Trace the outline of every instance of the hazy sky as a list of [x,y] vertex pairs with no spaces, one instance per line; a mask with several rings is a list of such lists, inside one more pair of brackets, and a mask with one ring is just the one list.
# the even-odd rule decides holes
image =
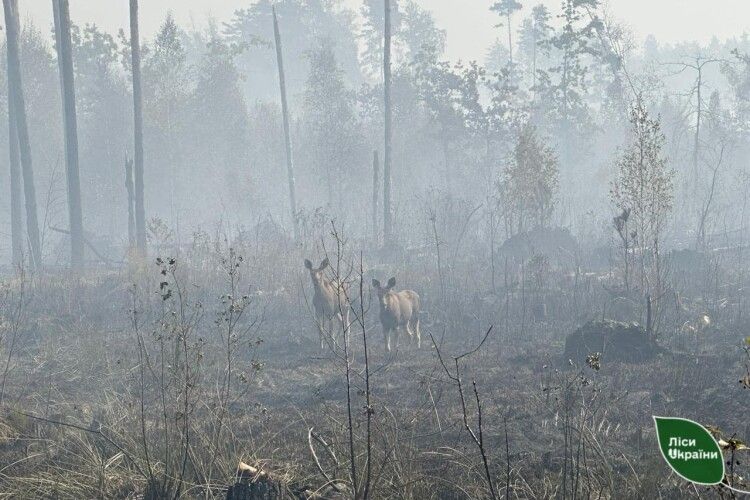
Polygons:
[[[608,8],[614,17],[626,23],[641,42],[650,33],[663,42],[690,41],[707,42],[714,34],[721,39],[741,34],[750,30],[750,0],[609,0]],[[452,59],[483,59],[487,48],[497,36],[497,18],[487,10],[493,0],[416,0],[424,7],[432,11],[439,26],[448,31],[448,56]],[[208,13],[221,21],[230,18],[234,10],[251,4],[254,0],[141,0],[142,35],[150,38],[170,9],[182,26],[202,26]],[[93,22],[112,32],[127,26],[128,12],[128,0],[72,0],[70,8],[73,21],[77,23]],[[20,0],[22,16],[30,18],[43,29],[51,25],[51,2],[46,0]],[[558,12],[560,0],[542,0],[554,12]],[[361,0],[344,0],[346,4],[358,10]],[[527,9],[541,0],[521,1]]]

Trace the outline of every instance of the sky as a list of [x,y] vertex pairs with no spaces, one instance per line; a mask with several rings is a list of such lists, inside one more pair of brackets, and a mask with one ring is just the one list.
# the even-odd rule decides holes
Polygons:
[[[750,29],[750,0],[608,0],[607,7],[613,17],[629,26],[638,41],[642,41],[651,33],[661,42],[671,43],[685,41],[707,42],[714,36],[722,39],[740,35]],[[483,60],[488,48],[498,36],[497,17],[487,9],[495,0],[415,0],[423,7],[431,11],[439,27],[446,29],[448,38],[447,55],[450,59]],[[208,14],[220,21],[228,20],[236,9],[250,5],[254,0],[140,0],[141,36],[148,38],[152,36],[168,12],[172,12],[179,24],[185,27],[203,27]],[[92,22],[113,33],[120,28],[127,28],[128,0],[71,0],[71,19],[76,23]],[[52,26],[52,8],[49,0],[20,0],[22,18],[31,20],[41,28]],[[549,6],[553,13],[559,10],[560,0],[520,0],[526,11],[541,1]],[[345,5],[358,10],[362,0],[344,0]]]

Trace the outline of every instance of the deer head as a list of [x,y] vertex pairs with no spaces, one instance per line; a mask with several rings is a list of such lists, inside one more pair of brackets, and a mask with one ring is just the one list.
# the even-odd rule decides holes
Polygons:
[[323,271],[328,267],[329,263],[328,258],[325,258],[317,268],[314,268],[311,261],[306,258],[304,262],[305,266],[309,271],[313,284],[317,287],[321,286],[326,282],[325,276]]
[[391,277],[385,287],[381,286],[381,284],[378,279],[373,279],[372,282],[373,287],[377,292],[378,297],[381,307],[385,307],[385,302],[384,298],[391,290],[395,286],[396,282],[395,277]]

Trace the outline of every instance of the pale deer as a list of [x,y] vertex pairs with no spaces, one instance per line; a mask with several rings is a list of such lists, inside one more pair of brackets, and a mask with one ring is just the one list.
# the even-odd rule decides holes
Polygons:
[[327,331],[333,337],[333,321],[334,317],[342,324],[342,330],[348,329],[349,321],[349,307],[344,286],[326,278],[324,271],[329,265],[329,261],[326,257],[318,267],[314,268],[310,260],[305,259],[304,263],[310,274],[314,290],[312,302],[317,326],[320,337],[321,348],[325,347],[326,332],[323,327],[327,326]]
[[398,292],[391,291],[397,282],[393,276],[384,288],[376,278],[371,281],[377,292],[380,311],[380,319],[383,330],[386,350],[391,351],[391,331],[394,335],[395,348],[398,347],[399,332],[401,328],[405,328],[410,337],[410,342],[416,335],[417,347],[421,347],[421,336],[419,319],[420,305],[420,296],[412,290],[405,290]]

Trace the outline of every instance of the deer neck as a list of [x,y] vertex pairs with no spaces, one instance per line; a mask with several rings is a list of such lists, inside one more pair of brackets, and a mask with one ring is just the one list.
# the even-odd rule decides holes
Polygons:
[[327,280],[323,279],[319,281],[313,281],[314,286],[315,290],[319,292],[326,293],[332,290],[332,286],[330,282]]
[[384,296],[382,301],[380,305],[382,310],[389,311],[393,310],[393,306],[397,299],[395,292],[387,292]]

